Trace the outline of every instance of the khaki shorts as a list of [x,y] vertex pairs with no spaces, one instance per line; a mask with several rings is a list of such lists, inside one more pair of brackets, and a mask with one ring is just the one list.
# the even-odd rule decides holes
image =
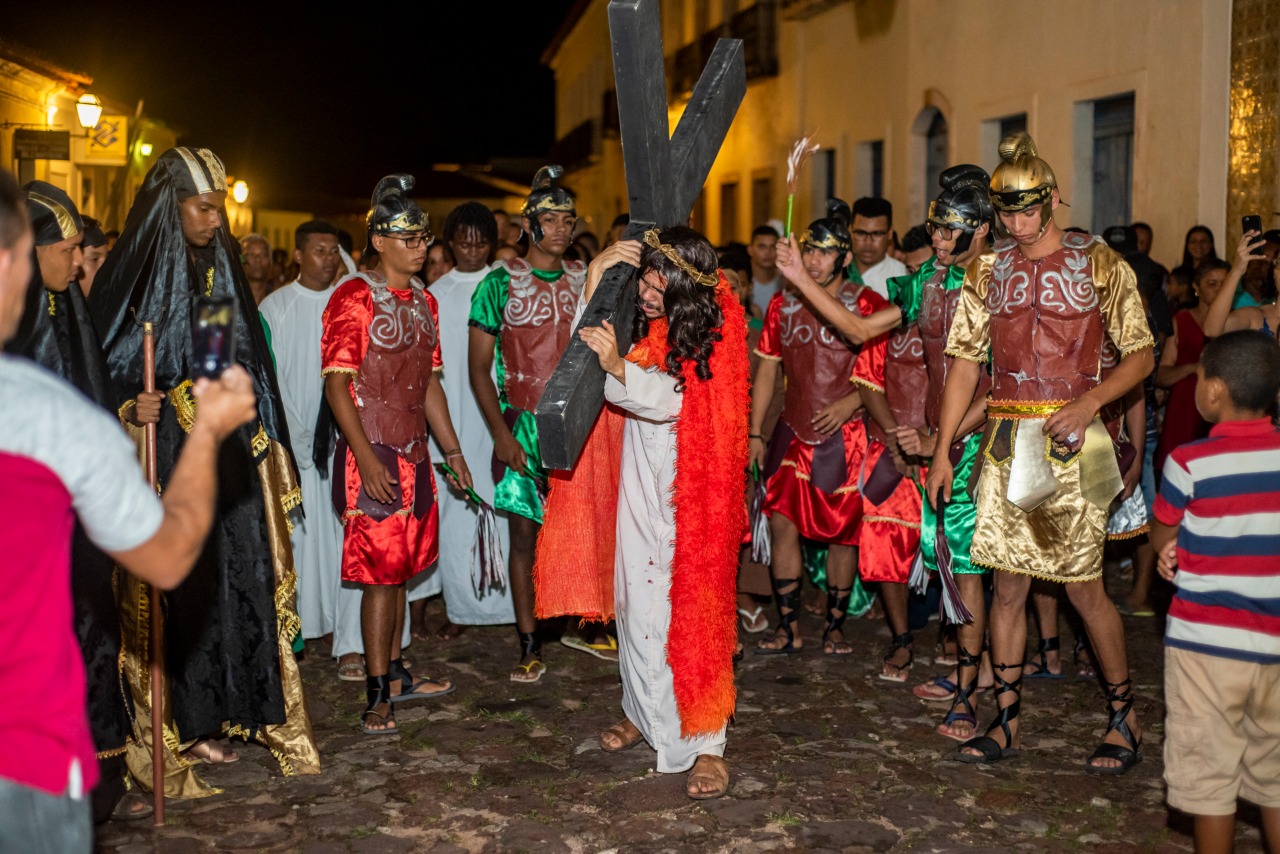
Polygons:
[[1233,815],[1238,797],[1268,808],[1280,807],[1280,664],[1256,664],[1173,648],[1165,648],[1166,737],[1164,744],[1165,773],[1169,805],[1195,815]]

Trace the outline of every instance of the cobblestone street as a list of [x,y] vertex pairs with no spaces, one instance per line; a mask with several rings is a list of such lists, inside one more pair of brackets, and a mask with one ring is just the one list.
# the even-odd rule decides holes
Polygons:
[[[905,686],[876,679],[887,634],[879,621],[849,620],[857,655],[847,659],[823,657],[815,644],[800,656],[764,658],[749,654],[739,667],[740,697],[727,754],[733,772],[730,794],[720,801],[692,802],[684,794],[684,775],[656,775],[648,747],[610,755],[598,747],[597,732],[620,718],[620,689],[614,666],[551,642],[545,649],[549,672],[537,685],[519,686],[505,679],[517,648],[511,627],[472,629],[450,644],[415,644],[408,653],[417,673],[454,678],[460,689],[437,703],[417,703],[396,711],[401,733],[393,738],[364,737],[357,728],[364,686],[337,681],[335,666],[319,643],[309,643],[302,669],[324,765],[321,776],[284,779],[265,749],[238,745],[243,761],[203,772],[226,793],[201,800],[169,803],[168,825],[111,823],[99,831],[100,850],[122,854],[232,850],[334,852],[469,851],[1047,851],[1170,852],[1191,850],[1190,821],[1165,809],[1161,777],[1162,705],[1158,619],[1126,617],[1139,709],[1145,728],[1144,761],[1125,778],[1086,775],[1083,765],[1106,724],[1099,686],[1075,678],[1069,652],[1063,663],[1068,679],[1024,682],[1022,757],[985,768],[952,761],[954,743],[932,732],[946,707],[916,700],[909,688],[938,670],[930,660],[937,624],[916,634],[917,661]],[[1241,813],[1237,851],[1261,852],[1257,813]],[[817,637],[819,619],[805,615],[805,637]],[[991,717],[989,693],[978,708],[984,725]],[[443,620],[438,603],[432,603],[432,626]]]

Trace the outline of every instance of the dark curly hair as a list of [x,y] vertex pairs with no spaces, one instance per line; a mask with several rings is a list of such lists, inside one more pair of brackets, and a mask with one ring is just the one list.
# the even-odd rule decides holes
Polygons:
[[[676,391],[684,391],[683,364],[691,359],[695,364],[695,374],[703,382],[711,378],[709,359],[715,343],[723,339],[720,329],[725,320],[716,297],[716,288],[697,283],[659,250],[643,244],[640,260],[638,279],[655,270],[667,282],[663,300],[668,322],[668,343],[670,348],[666,360],[666,372],[677,380]],[[681,258],[701,272],[717,275],[717,256],[710,242],[698,232],[685,226],[675,226],[659,230],[659,241],[673,247]],[[648,335],[649,321],[642,311],[636,310],[633,337],[638,340]]]

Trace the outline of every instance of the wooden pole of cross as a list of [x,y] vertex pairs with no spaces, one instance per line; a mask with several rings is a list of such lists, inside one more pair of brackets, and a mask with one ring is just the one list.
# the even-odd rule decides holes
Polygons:
[[[624,239],[639,239],[647,229],[686,222],[746,91],[746,74],[742,40],[720,39],[708,60],[673,135],[670,131],[659,0],[611,0],[608,9],[630,219]],[[574,334],[535,409],[542,460],[549,469],[572,469],[604,402],[604,376],[594,352]],[[635,269],[622,263],[606,271],[579,325],[599,327],[605,319],[614,323],[621,352],[628,352],[636,302]]]

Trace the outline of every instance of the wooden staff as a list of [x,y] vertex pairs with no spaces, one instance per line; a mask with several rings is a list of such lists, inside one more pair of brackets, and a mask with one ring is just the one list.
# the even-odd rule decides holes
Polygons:
[[[161,657],[161,636],[162,626],[160,618],[161,599],[159,590],[153,585],[148,585],[150,606],[149,623],[152,754],[152,772],[154,815],[154,826],[164,826],[164,780],[163,693],[164,674]],[[141,323],[143,332],[143,391],[149,393],[155,392],[155,324],[149,320]],[[153,489],[158,487],[156,423],[149,423],[144,426],[145,474]]]

